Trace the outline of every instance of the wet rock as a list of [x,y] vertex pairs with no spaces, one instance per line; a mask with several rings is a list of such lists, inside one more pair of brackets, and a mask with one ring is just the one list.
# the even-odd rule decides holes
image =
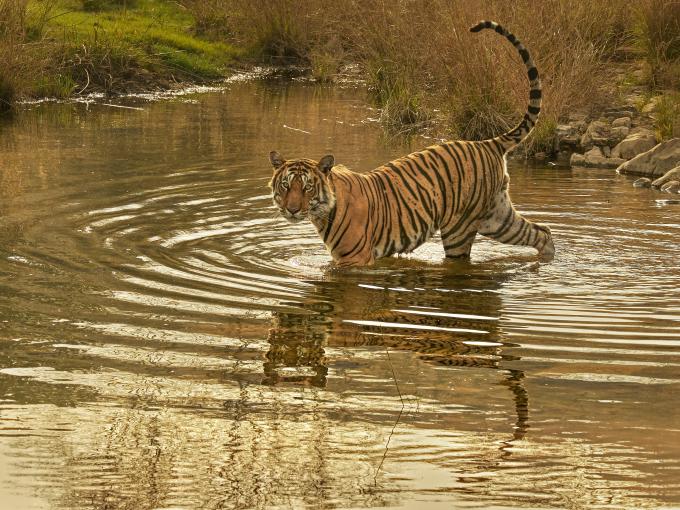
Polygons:
[[577,153],[573,153],[571,156],[569,161],[570,167],[580,167],[585,166],[585,156]]
[[557,165],[562,166],[570,166],[570,159],[572,155],[572,152],[567,150],[562,150],[557,153],[556,160]]
[[588,151],[584,154],[585,160],[587,164],[592,164],[596,162],[600,159],[604,158],[602,151],[599,147],[594,147]]
[[607,158],[609,158],[611,155],[611,150],[609,146],[605,146],[601,148],[603,155]]
[[665,174],[661,177],[655,180],[650,185],[655,188],[662,188],[666,183],[674,181],[680,181],[680,166],[679,166],[672,169]]
[[625,163],[625,160],[620,158],[615,158],[611,157],[613,158],[607,158],[607,161],[605,166],[603,167],[606,168],[615,169],[619,167],[621,164]]
[[638,155],[651,149],[656,145],[656,139],[654,134],[651,130],[641,129],[630,134],[618,144],[614,148],[612,151],[612,157],[627,159],[631,159]]
[[680,138],[674,138],[657,145],[649,151],[640,154],[619,166],[617,172],[623,174],[629,174],[653,177],[662,176],[667,172],[680,164]]
[[594,168],[617,168],[625,160],[617,159],[607,158],[599,147],[593,147],[592,149],[584,154],[584,162],[583,166]]
[[663,192],[672,193],[677,193],[680,189],[680,181],[674,180],[666,183],[661,187],[661,191]]
[[613,128],[621,127],[625,127],[630,129],[631,125],[631,118],[629,117],[619,117],[612,121],[612,124],[611,124]]
[[633,187],[638,188],[650,188],[652,183],[651,179],[644,177],[638,179],[633,182]]

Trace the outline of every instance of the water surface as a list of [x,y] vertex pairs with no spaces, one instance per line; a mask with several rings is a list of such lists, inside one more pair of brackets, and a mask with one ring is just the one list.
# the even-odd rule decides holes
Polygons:
[[656,191],[633,189],[630,180],[609,171],[511,167],[511,194],[520,211],[553,229],[558,257],[550,264],[539,264],[531,251],[478,240],[469,263],[442,262],[442,246],[435,239],[407,257],[389,259],[370,269],[336,271],[311,224],[290,225],[276,215],[267,191],[269,150],[277,149],[286,157],[320,157],[329,152],[352,169],[369,169],[429,142],[389,138],[381,132],[360,88],[320,88],[304,82],[231,83],[225,91],[160,101],[126,100],[121,108],[99,104],[45,104],[31,106],[0,127],[0,499],[7,508],[103,509],[218,508],[624,508],[680,505],[680,206]]

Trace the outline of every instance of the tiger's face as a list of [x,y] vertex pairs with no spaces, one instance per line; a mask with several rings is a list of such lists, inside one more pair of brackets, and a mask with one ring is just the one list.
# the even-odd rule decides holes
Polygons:
[[325,156],[318,162],[308,159],[284,160],[278,152],[272,151],[269,156],[274,172],[270,183],[274,205],[278,208],[281,215],[292,224],[308,218],[314,222],[327,216],[335,205],[335,196],[328,181],[329,175],[334,163],[334,157],[330,155]]

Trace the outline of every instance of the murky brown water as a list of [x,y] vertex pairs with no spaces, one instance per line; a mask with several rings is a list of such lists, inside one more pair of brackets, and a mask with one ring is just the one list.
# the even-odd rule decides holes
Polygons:
[[408,258],[387,260],[371,270],[331,271],[328,257],[311,224],[290,225],[275,216],[267,191],[269,150],[292,156],[319,156],[331,150],[341,164],[368,169],[428,142],[384,139],[360,90],[257,82],[231,85],[228,91],[157,103],[127,102],[138,110],[91,104],[35,106],[0,127],[0,500],[3,508],[443,508],[462,507],[620,508],[680,506],[680,205],[663,201],[664,195],[631,188],[630,180],[607,171],[511,168],[513,198],[523,212],[553,228],[558,253],[554,263],[538,265],[530,251],[482,241],[474,246],[471,263],[441,263],[441,245],[433,241]]

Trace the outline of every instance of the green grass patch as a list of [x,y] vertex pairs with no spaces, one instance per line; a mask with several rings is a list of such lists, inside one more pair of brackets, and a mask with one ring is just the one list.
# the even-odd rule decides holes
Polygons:
[[95,91],[120,92],[166,86],[173,82],[192,82],[216,79],[227,75],[229,66],[240,53],[235,47],[227,43],[203,39],[191,32],[196,20],[176,2],[168,0],[28,0],[26,38],[49,43],[52,64],[32,85],[29,95],[65,97],[74,93]]

